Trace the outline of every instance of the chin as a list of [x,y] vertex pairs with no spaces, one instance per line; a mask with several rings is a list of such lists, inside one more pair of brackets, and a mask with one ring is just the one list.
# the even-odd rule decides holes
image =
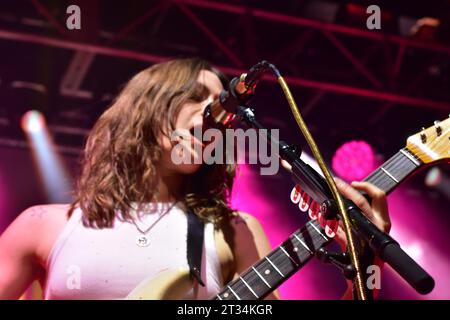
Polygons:
[[175,166],[175,171],[181,174],[188,175],[192,174],[199,170],[201,166],[201,164],[181,164]]

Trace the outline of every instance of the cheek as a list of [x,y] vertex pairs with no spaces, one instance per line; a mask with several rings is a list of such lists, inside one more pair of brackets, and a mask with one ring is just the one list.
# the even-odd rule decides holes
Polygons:
[[170,153],[171,149],[172,149],[173,143],[170,138],[164,135],[161,135],[158,140],[158,143],[161,148],[163,153]]
[[176,116],[175,123],[174,122],[176,130],[177,129],[184,128],[188,128],[190,123],[192,119],[192,114],[189,112],[194,108],[194,104],[188,103],[183,105],[179,111],[178,115]]

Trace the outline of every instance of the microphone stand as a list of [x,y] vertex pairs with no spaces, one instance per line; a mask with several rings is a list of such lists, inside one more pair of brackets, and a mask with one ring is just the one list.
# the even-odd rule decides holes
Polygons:
[[[387,263],[406,281],[419,293],[424,294],[430,293],[434,286],[434,280],[426,271],[405,252],[401,248],[397,241],[387,234],[379,230],[361,211],[352,201],[346,200],[345,205],[352,224],[353,231],[360,235],[362,239],[369,246],[364,246],[364,251],[359,254],[366,257],[380,256],[381,260]],[[331,192],[324,178],[300,158],[301,150],[296,146],[288,144],[284,141],[275,139],[271,136],[269,131],[265,130],[266,134],[266,140],[279,149],[280,153],[280,158],[290,164],[292,168],[292,176],[295,183],[299,184],[302,188],[313,200],[322,205],[321,208],[322,212],[326,212],[328,217],[338,216],[338,211],[334,202]],[[253,109],[244,105],[239,105],[236,112],[237,116],[245,123],[258,130],[267,128],[257,121]],[[372,290],[368,290],[367,286],[363,286],[369,298],[373,298]]]

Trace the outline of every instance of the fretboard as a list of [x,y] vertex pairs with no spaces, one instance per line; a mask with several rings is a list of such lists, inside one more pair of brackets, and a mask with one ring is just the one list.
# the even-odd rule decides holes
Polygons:
[[[257,263],[240,275],[240,277],[229,283],[215,298],[217,300],[257,300],[262,299],[274,290],[309,261],[315,254],[318,249],[328,244],[333,240],[326,236],[324,231],[317,221],[313,220],[308,222],[305,226],[295,232],[285,241],[278,247]],[[421,161],[405,148],[401,150],[368,176],[365,180],[377,186],[388,194],[401,182],[422,165]]]
[[388,194],[400,183],[406,179],[410,175],[423,164],[418,158],[411,153],[408,149],[403,148],[372,173],[364,181],[370,182]]
[[295,232],[285,241],[268,255],[246,271],[237,279],[229,283],[215,298],[219,300],[255,300],[262,299],[275,289],[310,260],[318,249],[329,243],[331,239],[327,237],[317,221],[309,221],[305,226]]

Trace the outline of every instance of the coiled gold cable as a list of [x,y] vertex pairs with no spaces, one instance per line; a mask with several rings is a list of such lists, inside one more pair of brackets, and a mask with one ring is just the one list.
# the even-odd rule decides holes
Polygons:
[[286,82],[280,74],[277,78],[282,88],[292,112],[299,127],[306,139],[308,144],[324,175],[326,180],[338,205],[339,211],[343,219],[344,229],[347,239],[348,250],[351,258],[351,261],[356,271],[356,280],[355,280],[357,296],[359,300],[367,300],[359,262],[354,243],[353,234],[352,236],[350,221],[341,196],[338,190],[335,182],[325,163],[321,154],[299,111],[295,101]]

